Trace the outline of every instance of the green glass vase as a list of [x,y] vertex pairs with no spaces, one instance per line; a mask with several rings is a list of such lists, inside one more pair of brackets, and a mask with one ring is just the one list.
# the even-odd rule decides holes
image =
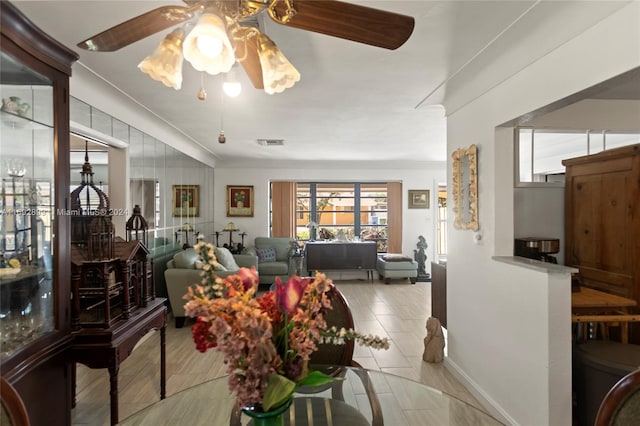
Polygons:
[[243,407],[241,412],[252,418],[252,424],[255,426],[284,426],[284,415],[288,410],[293,400],[292,398],[283,404],[271,410],[264,412],[260,405]]

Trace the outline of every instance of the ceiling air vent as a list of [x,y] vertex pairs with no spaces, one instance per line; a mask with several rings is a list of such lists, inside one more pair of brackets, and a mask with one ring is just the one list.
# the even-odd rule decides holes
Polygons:
[[257,140],[258,144],[265,146],[283,146],[284,144],[284,139],[259,139]]

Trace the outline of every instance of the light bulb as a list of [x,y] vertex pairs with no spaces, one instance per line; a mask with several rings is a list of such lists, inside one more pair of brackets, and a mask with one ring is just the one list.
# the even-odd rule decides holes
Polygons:
[[226,142],[226,138],[224,132],[225,131],[221,131],[218,138],[218,142],[221,144],[227,143]]
[[197,47],[204,55],[210,58],[216,57],[220,55],[223,49],[223,45],[222,41],[218,38],[213,37],[207,34],[203,34],[198,36],[196,40]]
[[241,83],[236,81],[232,81],[234,82],[224,82],[223,85],[223,89],[225,93],[226,94],[230,97],[236,97],[241,93],[242,89]]

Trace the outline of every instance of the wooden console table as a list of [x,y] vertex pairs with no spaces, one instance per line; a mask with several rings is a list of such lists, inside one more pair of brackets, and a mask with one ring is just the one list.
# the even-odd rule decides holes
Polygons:
[[612,294],[582,286],[579,291],[571,293],[572,313],[572,323],[578,324],[578,337],[581,338],[585,337],[585,331],[580,324],[595,323],[602,323],[605,330],[605,323],[616,323],[621,325],[621,343],[628,343],[628,322],[640,322],[640,316],[629,314],[629,309],[638,305],[636,300]]
[[166,337],[167,311],[164,298],[156,298],[150,302],[148,306],[137,311],[128,319],[119,322],[109,328],[83,329],[75,333],[71,350],[73,367],[72,371],[73,393],[73,406],[75,406],[76,381],[75,372],[75,363],[79,362],[91,368],[108,368],[110,380],[111,425],[115,425],[119,422],[118,413],[118,373],[120,364],[129,356],[140,339],[152,330],[160,330],[160,396],[163,400],[166,395],[166,361],[165,357]]
[[358,242],[333,242],[335,241],[323,242],[318,241],[314,242],[307,242],[305,246],[305,254],[307,269],[311,276],[315,270],[323,272],[329,270],[363,270],[367,271],[367,279],[370,275],[372,281],[376,269],[377,253],[377,243],[368,241]]
[[573,314],[583,314],[587,313],[596,314],[602,314],[617,310],[626,310],[627,308],[637,306],[637,302],[633,299],[628,298],[608,293],[587,287],[581,286],[580,291],[571,293],[572,308]]

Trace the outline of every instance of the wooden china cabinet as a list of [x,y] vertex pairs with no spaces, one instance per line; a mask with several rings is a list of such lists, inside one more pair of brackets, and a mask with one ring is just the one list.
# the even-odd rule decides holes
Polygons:
[[[562,161],[566,168],[565,207],[565,265],[578,268],[581,285],[617,295],[633,299],[640,303],[640,144],[636,144],[608,150],[595,154]],[[631,327],[630,343],[640,343],[640,326],[635,322]]]
[[67,425],[71,423],[71,365],[68,354],[72,339],[70,315],[70,243],[69,218],[64,212],[69,193],[69,80],[72,64],[78,56],[45,34],[24,16],[9,1],[0,1],[0,96],[2,100],[0,131],[0,278],[0,371],[3,378],[13,385],[24,402],[32,425]]

